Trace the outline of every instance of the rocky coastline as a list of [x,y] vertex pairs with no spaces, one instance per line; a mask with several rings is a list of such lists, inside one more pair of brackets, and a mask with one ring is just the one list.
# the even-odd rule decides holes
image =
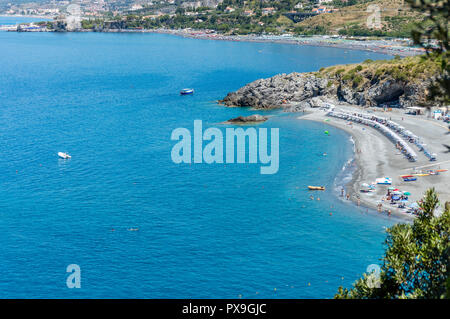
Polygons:
[[281,108],[287,111],[297,112],[309,107],[318,107],[322,105],[324,100],[337,100],[350,104],[365,107],[372,107],[376,106],[402,108],[426,105],[428,88],[435,81],[435,77],[422,74],[413,77],[408,72],[408,63],[399,62],[398,65],[388,62],[378,68],[370,63],[357,65],[329,67],[320,72],[280,74],[266,79],[260,79],[250,83],[236,91],[228,94],[224,99],[219,102],[229,107],[251,107],[255,109],[270,109]]
[[[387,187],[377,187],[376,194],[371,196],[363,195],[359,191],[362,184],[372,182],[383,176],[391,176],[396,187],[410,191],[412,202],[419,200],[427,188],[434,187],[438,190],[444,200],[448,201],[450,197],[444,175],[421,178],[419,182],[413,183],[404,182],[400,177],[401,174],[411,174],[417,167],[450,169],[450,156],[442,151],[442,146],[437,136],[444,136],[448,130],[446,126],[425,116],[408,115],[404,108],[412,106],[435,106],[439,104],[427,100],[428,89],[436,79],[436,70],[433,65],[418,59],[410,60],[405,59],[378,61],[357,65],[337,66],[324,69],[318,72],[281,74],[265,79],[256,80],[229,94],[219,102],[228,107],[250,107],[258,110],[281,109],[287,112],[302,112],[301,120],[312,120],[334,126],[351,134],[355,143],[355,154],[356,170],[353,174],[352,181],[345,186],[350,199],[359,205],[376,209],[381,202],[383,211],[388,211],[399,217],[412,217],[399,209],[394,209],[382,199]],[[349,112],[364,112],[364,110],[390,118],[420,136],[433,151],[439,154],[439,162],[431,163],[422,153],[416,163],[405,162],[391,141],[375,130],[356,124],[349,125],[346,121],[327,117],[322,107],[326,103],[330,103]]]

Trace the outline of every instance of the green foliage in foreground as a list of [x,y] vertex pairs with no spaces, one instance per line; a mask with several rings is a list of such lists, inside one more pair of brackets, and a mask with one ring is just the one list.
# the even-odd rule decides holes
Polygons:
[[450,298],[450,281],[449,277],[450,261],[450,213],[449,206],[445,207],[445,212],[439,217],[434,217],[433,213],[439,204],[438,198],[434,188],[426,192],[424,199],[419,203],[424,213],[415,219],[413,224],[397,224],[387,230],[388,236],[385,243],[387,247],[383,259],[383,264],[378,279],[374,273],[366,274],[354,283],[354,287],[350,290],[340,287],[334,298],[339,299],[364,299],[369,298],[373,299]]
[[450,104],[450,41],[450,0],[407,0],[413,9],[425,13],[426,18],[418,27],[412,31],[412,38],[415,44],[419,45],[426,49],[428,56],[432,58],[439,57],[441,61],[441,70],[439,78],[437,79],[438,85],[430,87],[430,95],[441,100],[444,104]]

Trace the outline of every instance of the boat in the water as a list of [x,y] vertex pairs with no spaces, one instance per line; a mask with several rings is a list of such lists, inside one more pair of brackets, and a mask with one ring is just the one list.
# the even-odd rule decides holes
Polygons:
[[71,157],[68,153],[62,152],[58,152],[58,156],[63,159],[70,159]]
[[184,88],[186,89],[182,89],[180,92],[181,95],[190,95],[194,93],[194,89],[188,88]]
[[308,186],[308,189],[311,190],[325,190],[325,187],[323,186]]

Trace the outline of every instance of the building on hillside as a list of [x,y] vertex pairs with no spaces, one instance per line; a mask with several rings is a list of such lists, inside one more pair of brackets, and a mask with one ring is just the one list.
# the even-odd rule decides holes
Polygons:
[[236,10],[232,7],[226,7],[225,12],[227,13],[231,13],[235,11]]
[[321,6],[317,7],[319,8],[314,8],[312,9],[312,13],[316,13],[318,14],[325,13],[331,13],[335,11],[338,11],[338,9],[335,9],[331,7]]
[[244,16],[253,16],[254,14],[253,10],[245,10],[243,13]]
[[267,15],[272,14],[276,12],[276,9],[273,7],[269,7],[267,8],[263,8],[262,11],[262,15]]
[[130,11],[135,11],[143,9],[143,6],[139,4],[135,4],[131,6]]

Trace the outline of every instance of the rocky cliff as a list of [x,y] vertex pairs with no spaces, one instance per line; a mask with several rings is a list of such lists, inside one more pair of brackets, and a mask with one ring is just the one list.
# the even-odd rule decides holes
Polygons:
[[322,69],[318,72],[282,74],[266,79],[257,80],[243,87],[235,92],[230,93],[220,102],[228,106],[248,106],[259,109],[284,108],[290,111],[296,111],[308,106],[315,107],[321,105],[321,100],[325,98],[335,99],[356,105],[367,106],[381,106],[404,107],[430,104],[427,100],[427,89],[434,80],[438,72],[438,66],[436,62],[424,60],[419,57],[409,57],[402,59],[398,58],[386,61],[374,61],[368,60],[361,64],[337,66]]

